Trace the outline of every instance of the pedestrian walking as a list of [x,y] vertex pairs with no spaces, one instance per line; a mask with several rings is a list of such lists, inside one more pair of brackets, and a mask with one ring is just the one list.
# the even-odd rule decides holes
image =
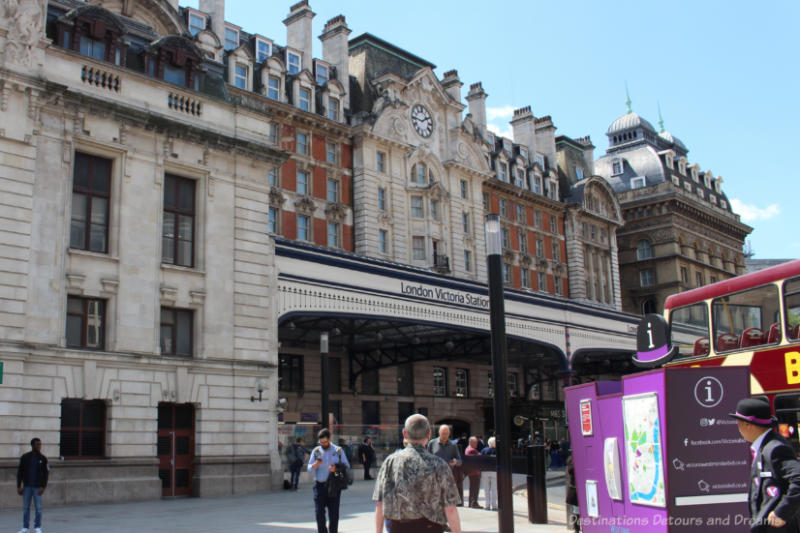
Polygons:
[[[350,464],[344,451],[338,446],[331,443],[331,433],[326,427],[318,432],[319,445],[315,447],[311,453],[307,469],[310,472],[314,472],[315,481],[314,490],[314,501],[318,533],[338,533],[338,527],[340,496],[338,490],[329,490],[328,482],[330,474],[337,471],[337,465],[343,465],[350,469]],[[327,509],[329,529],[326,525],[326,508]]]
[[42,497],[47,484],[49,473],[49,467],[47,459],[41,452],[42,444],[40,438],[33,438],[30,443],[32,450],[22,455],[18,467],[16,484],[18,494],[23,496],[23,526],[19,533],[30,533],[30,505],[32,499],[35,507],[34,533],[42,533]]
[[[484,490],[485,505],[488,510],[498,510],[497,483],[497,473],[495,469],[482,472],[482,478]],[[496,458],[496,438],[493,436],[488,439],[488,445],[480,451],[483,456],[492,456]]]
[[295,491],[298,490],[299,480],[302,467],[305,462],[305,457],[310,451],[303,446],[303,441],[302,437],[297,437],[296,442],[288,445],[287,458],[289,462],[290,472],[290,488]]
[[772,429],[777,420],[772,416],[768,400],[759,398],[746,398],[739,401],[735,412],[729,415],[737,420],[739,432],[745,440],[751,443],[751,467],[748,500],[750,511],[752,532],[788,533],[795,531],[794,525],[797,513],[800,508],[800,464],[790,444]]
[[[470,469],[467,474],[469,479],[469,508],[483,508],[478,502],[480,488],[481,472],[478,468],[473,470]],[[471,436],[468,441],[468,445],[465,450],[465,455],[469,457],[476,457],[482,455],[478,449],[478,438],[475,436]]]
[[408,443],[404,449],[387,457],[379,470],[372,500],[377,501],[375,515],[375,533],[383,532],[384,520],[390,533],[442,533],[447,526],[454,533],[461,533],[460,521],[456,505],[461,501],[451,470],[445,460],[427,451],[426,446],[431,436],[431,427],[426,417],[416,413],[407,418],[404,425],[403,434]]
[[376,461],[376,455],[370,437],[365,437],[362,444],[359,447],[359,457],[363,465],[364,471],[364,480],[370,480],[375,479],[370,474],[370,468]]
[[451,468],[453,476],[457,486],[458,493],[461,499],[458,505],[463,505],[463,488],[461,472],[460,468],[462,463],[461,455],[456,444],[449,439],[451,431],[448,425],[443,424],[439,428],[438,437],[429,441],[426,447],[427,451],[445,460]]

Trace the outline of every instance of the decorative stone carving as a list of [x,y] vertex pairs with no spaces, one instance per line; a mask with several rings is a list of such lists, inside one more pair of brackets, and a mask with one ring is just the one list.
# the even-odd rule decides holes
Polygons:
[[510,263],[514,261],[515,257],[515,253],[511,250],[506,249],[503,253],[503,258],[504,262]]
[[5,63],[14,63],[21,66],[28,67],[32,66],[34,62],[33,50],[44,35],[44,11],[46,3],[39,0],[4,0],[3,4],[4,12],[4,18],[10,19],[5,50]]
[[160,287],[160,291],[161,301],[172,305],[176,302],[177,296],[177,288],[163,284]]
[[102,290],[103,295],[116,295],[118,291],[119,281],[118,279],[110,278],[101,278]]
[[195,306],[199,306],[203,304],[205,300],[206,296],[206,290],[190,290],[189,293],[192,305]]
[[66,272],[67,284],[67,289],[68,293],[73,294],[83,294],[84,290],[84,283],[87,275],[73,272]]
[[384,226],[390,226],[393,224],[393,220],[391,216],[387,213],[383,212],[379,214],[378,219],[379,223]]
[[281,208],[284,203],[286,199],[281,190],[281,189],[275,186],[272,186],[269,193],[269,205],[277,208]]
[[520,258],[520,264],[525,267],[529,267],[532,263],[532,258],[529,254],[525,253],[523,253]]
[[347,213],[347,208],[343,204],[335,203],[331,203],[326,206],[325,210],[326,218],[331,221],[338,222],[342,222],[345,220]]
[[310,197],[305,196],[295,200],[294,204],[297,212],[307,215],[313,215],[314,211],[316,210],[316,206],[314,202]]

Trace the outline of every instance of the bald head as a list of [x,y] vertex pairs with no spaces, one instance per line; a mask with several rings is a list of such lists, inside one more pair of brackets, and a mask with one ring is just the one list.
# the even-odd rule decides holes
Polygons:
[[428,420],[424,415],[418,414],[413,414],[406,419],[403,432],[405,437],[409,442],[426,443],[430,437],[431,431],[430,425]]
[[439,427],[439,435],[440,441],[444,443],[448,441],[451,433],[450,428],[448,425],[444,424]]

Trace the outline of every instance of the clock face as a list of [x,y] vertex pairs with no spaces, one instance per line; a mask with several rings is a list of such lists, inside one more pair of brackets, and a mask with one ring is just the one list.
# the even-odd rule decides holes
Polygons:
[[421,104],[415,104],[411,111],[411,117],[412,123],[415,129],[420,136],[427,138],[432,134],[433,129],[433,125],[431,113]]

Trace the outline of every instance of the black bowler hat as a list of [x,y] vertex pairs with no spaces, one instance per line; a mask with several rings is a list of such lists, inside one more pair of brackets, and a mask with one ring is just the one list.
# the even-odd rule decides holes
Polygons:
[[729,416],[762,427],[772,427],[777,423],[777,419],[771,415],[770,406],[768,400],[761,398],[746,398],[739,401],[735,413],[729,413]]

